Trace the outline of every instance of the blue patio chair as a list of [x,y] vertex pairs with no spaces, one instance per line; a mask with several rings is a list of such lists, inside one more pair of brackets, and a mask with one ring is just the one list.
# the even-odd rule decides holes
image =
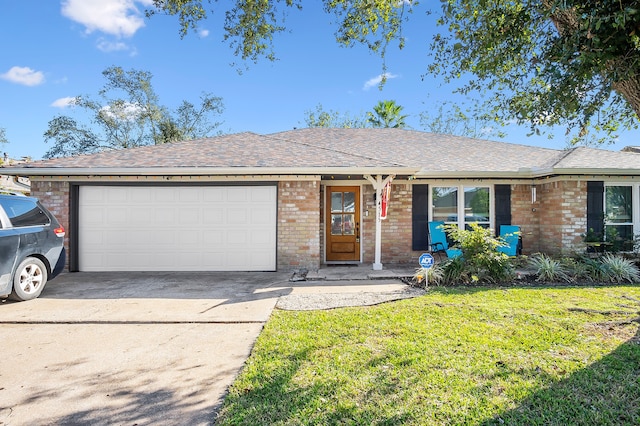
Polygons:
[[458,249],[449,248],[448,242],[444,228],[445,223],[442,221],[434,221],[428,223],[430,246],[432,253],[445,254],[449,258],[455,258],[462,255],[462,251]]
[[509,256],[516,256],[518,253],[520,237],[520,227],[513,225],[500,225],[500,238],[506,242],[507,246],[498,247],[498,251],[506,254]]

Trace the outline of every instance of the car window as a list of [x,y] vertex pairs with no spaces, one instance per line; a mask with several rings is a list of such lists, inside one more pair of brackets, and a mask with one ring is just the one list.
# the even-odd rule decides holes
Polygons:
[[45,225],[50,223],[49,219],[42,209],[32,200],[17,197],[14,199],[6,199],[1,202],[10,220],[14,227]]

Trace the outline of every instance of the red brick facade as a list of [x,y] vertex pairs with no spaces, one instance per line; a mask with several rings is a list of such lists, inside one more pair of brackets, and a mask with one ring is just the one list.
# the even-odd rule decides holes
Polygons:
[[584,249],[582,238],[587,226],[586,218],[587,214],[587,181],[568,180],[566,181],[557,181],[535,185],[535,201],[533,198],[531,185],[512,185],[511,198],[512,224],[520,225],[523,238],[523,252],[529,254],[537,252],[543,252],[551,254],[565,254],[578,250]]
[[[511,184],[511,223],[521,226],[523,241],[523,253],[528,254],[542,251],[555,254],[583,248],[581,235],[586,230],[586,180],[550,181],[536,186],[536,200],[532,198],[532,184]],[[324,187],[319,179],[282,181],[278,183],[277,265],[278,270],[317,269],[324,260]],[[412,183],[408,181],[393,182],[387,220],[380,221],[382,237],[381,264],[416,264],[420,252],[412,252]],[[69,251],[68,243],[72,230],[69,220],[69,183],[61,180],[45,181],[32,179],[32,195],[39,198],[56,216],[68,233],[64,243]],[[361,225],[362,259],[363,263],[373,263],[375,259],[375,243],[376,211],[373,186],[367,183],[361,186],[362,204],[362,221]]]
[[64,181],[40,181],[31,179],[31,196],[38,198],[44,206],[54,214],[60,223],[65,228],[66,236],[65,234],[64,244],[67,251],[67,268],[68,270],[69,238],[71,234],[69,200],[70,202],[69,189],[69,183]]
[[[412,192],[410,183],[393,183],[389,203],[387,219],[380,221],[381,231],[381,264],[389,264],[416,263],[420,253],[412,253]],[[367,217],[363,217],[363,262],[368,263],[373,263],[375,259],[376,206],[374,200],[375,191],[371,185],[366,185],[363,189],[363,208],[369,212]]]
[[278,186],[278,211],[277,268],[281,270],[305,268],[310,269],[317,269],[320,264],[321,216],[320,199],[320,181],[288,181],[280,182]]

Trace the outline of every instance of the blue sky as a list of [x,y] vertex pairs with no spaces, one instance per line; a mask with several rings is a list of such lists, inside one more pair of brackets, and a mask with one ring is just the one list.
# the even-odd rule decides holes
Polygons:
[[[305,113],[320,104],[326,109],[361,116],[381,100],[395,100],[409,116],[408,125],[420,130],[419,114],[442,102],[456,99],[451,93],[454,88],[424,74],[428,63],[429,31],[435,20],[421,11],[411,17],[411,25],[406,29],[407,44],[404,50],[391,49],[387,57],[389,80],[381,92],[376,85],[382,71],[381,60],[363,47],[341,48],[334,41],[332,18],[321,10],[321,2],[305,2],[303,12],[291,11],[286,23],[291,31],[277,36],[275,46],[278,62],[261,61],[240,74],[230,63],[237,61],[230,47],[222,41],[222,9],[203,22],[197,32],[180,39],[177,18],[159,15],[147,21],[142,13],[150,4],[150,0],[22,0],[5,2],[0,20],[0,127],[5,129],[9,144],[0,147],[13,158],[28,156],[38,160],[50,147],[43,138],[48,122],[58,114],[74,115],[64,100],[79,95],[95,96],[104,83],[102,71],[111,66],[148,71],[153,74],[152,83],[162,105],[175,109],[184,99],[196,103],[203,91],[222,98],[226,110],[219,118],[223,123],[220,129],[226,133],[249,131],[266,134],[304,126]],[[527,129],[513,125],[503,129],[508,135],[503,141],[554,148],[565,148],[566,142],[562,135],[550,141],[545,137],[526,137]],[[639,145],[640,130],[622,134],[618,142],[605,149],[620,149],[627,145]]]

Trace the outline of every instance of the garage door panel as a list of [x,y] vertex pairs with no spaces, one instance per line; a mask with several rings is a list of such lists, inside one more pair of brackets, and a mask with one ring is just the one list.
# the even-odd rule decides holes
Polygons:
[[106,196],[101,199],[107,199],[107,202],[112,203],[121,203],[127,200],[128,193],[124,188],[118,187],[114,187],[114,190],[107,191],[106,188],[103,191]]
[[193,188],[184,188],[177,193],[179,201],[182,203],[198,203],[200,200],[202,191],[195,187]]
[[225,236],[223,230],[211,230],[202,232],[204,242],[206,243],[208,248],[215,247],[220,247],[224,244],[225,240]]
[[257,230],[251,234],[251,242],[252,246],[263,249],[271,246],[272,238],[269,232],[261,231]]
[[276,248],[276,201],[277,191],[275,186],[218,187],[196,186],[191,187],[169,186],[80,186],[78,231],[79,269],[85,271],[134,271],[157,270],[170,271],[191,270],[196,271],[275,270]]
[[237,190],[229,191],[228,189],[227,197],[227,201],[232,203],[235,202],[240,202],[244,203],[245,202],[249,199],[247,193],[249,188],[245,187],[238,187]]
[[176,214],[167,215],[172,217],[168,220],[164,222],[169,225],[173,224],[180,227],[198,224],[201,222],[201,212],[198,210],[194,210],[182,209],[172,213]]

